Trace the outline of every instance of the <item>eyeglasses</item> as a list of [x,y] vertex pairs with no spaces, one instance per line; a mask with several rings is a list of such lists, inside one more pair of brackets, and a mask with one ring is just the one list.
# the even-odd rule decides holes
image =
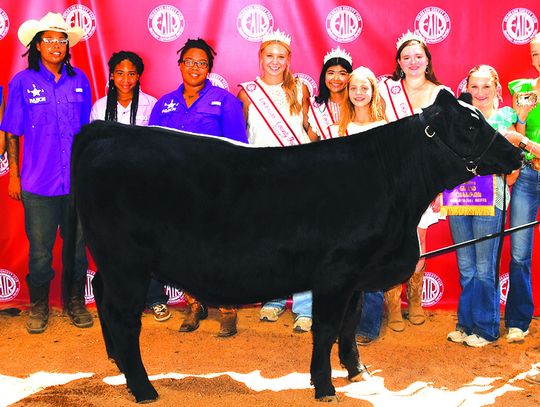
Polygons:
[[186,67],[191,67],[196,66],[199,68],[204,69],[208,68],[209,65],[207,61],[201,60],[203,61],[195,61],[192,59],[185,59],[181,61]]
[[70,42],[69,41],[66,37],[66,39],[46,38],[42,38],[43,43],[48,44],[53,44],[66,45]]

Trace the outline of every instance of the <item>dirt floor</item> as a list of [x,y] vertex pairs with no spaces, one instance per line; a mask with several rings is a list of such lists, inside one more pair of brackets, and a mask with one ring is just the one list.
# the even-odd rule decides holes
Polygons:
[[[163,323],[155,322],[150,314],[144,314],[141,346],[143,359],[149,375],[176,373],[177,377],[152,380],[160,396],[154,406],[315,406],[313,389],[309,385],[309,365],[311,350],[311,335],[292,333],[293,318],[289,310],[275,323],[258,322],[258,308],[249,307],[239,310],[239,333],[233,338],[215,338],[219,326],[217,310],[213,310],[197,331],[192,333],[178,333],[178,328],[183,318],[183,309],[175,308],[171,319]],[[384,329],[380,339],[368,346],[360,348],[362,359],[372,374],[365,382],[349,384],[337,359],[337,346],[332,351],[332,365],[341,406],[431,405],[444,406],[470,406],[489,405],[518,407],[540,405],[540,386],[527,384],[523,378],[533,364],[540,361],[539,321],[535,319],[531,325],[530,334],[524,344],[508,344],[504,339],[479,350],[448,342],[445,335],[455,327],[455,313],[438,312],[430,314],[427,322],[421,326],[408,325],[403,334]],[[124,385],[106,384],[119,375],[116,366],[107,359],[99,323],[88,329],[78,329],[71,325],[68,318],[55,311],[46,332],[40,335],[28,335],[24,326],[26,315],[12,316],[0,315],[0,400],[0,405],[33,406],[134,406],[134,399]],[[25,379],[38,372],[73,374],[78,372],[87,373],[86,377],[42,389],[27,396],[17,396],[21,385],[6,385],[4,381]],[[8,393],[13,396],[14,404],[2,403]]]

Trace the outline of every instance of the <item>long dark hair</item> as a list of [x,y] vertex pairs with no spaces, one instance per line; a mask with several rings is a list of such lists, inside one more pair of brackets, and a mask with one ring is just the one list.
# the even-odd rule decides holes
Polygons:
[[208,62],[208,72],[210,73],[213,66],[214,56],[217,55],[214,49],[203,39],[198,38],[196,39],[188,39],[182,48],[180,48],[177,52],[179,55],[178,63],[179,65],[182,61],[185,53],[190,49],[195,48],[203,50],[207,54]]
[[[45,31],[40,31],[34,36],[28,45],[28,50],[21,56],[23,57],[27,56],[28,60],[28,69],[38,72],[40,71],[39,61],[41,60],[41,53],[37,49],[37,44],[42,41],[42,36]],[[66,53],[64,58],[63,63],[58,73],[61,73],[62,67],[65,66],[68,76],[75,76],[76,74],[70,62],[71,57],[68,43],[66,47]],[[67,35],[63,33],[66,39]]]
[[396,58],[396,67],[392,75],[392,80],[396,81],[401,79],[404,77],[404,73],[400,66],[398,62],[400,58],[402,52],[405,47],[413,43],[417,43],[421,45],[428,59],[428,64],[426,68],[426,72],[425,77],[431,82],[437,85],[441,84],[436,77],[433,69],[432,62],[432,57],[430,52],[426,44],[414,39],[406,41],[401,45],[397,51]]
[[126,60],[130,61],[135,66],[139,79],[133,89],[133,97],[131,102],[130,119],[130,124],[136,124],[136,119],[140,87],[140,77],[144,70],[144,64],[142,58],[134,52],[128,51],[119,51],[118,53],[113,53],[108,62],[109,70],[109,80],[107,96],[107,104],[105,114],[105,120],[112,121],[117,121],[117,114],[118,92],[114,83],[113,76],[116,66],[123,61]]
[[327,70],[332,66],[338,65],[342,67],[350,74],[353,70],[351,65],[346,59],[338,57],[329,59],[323,66],[319,79],[319,90],[318,94],[315,98],[315,101],[319,104],[327,104],[330,96],[330,92],[325,82],[325,78]]

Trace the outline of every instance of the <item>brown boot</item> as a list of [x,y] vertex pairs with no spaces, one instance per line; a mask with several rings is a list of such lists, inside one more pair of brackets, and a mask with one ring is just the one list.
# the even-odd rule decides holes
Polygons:
[[407,287],[407,295],[409,307],[408,312],[408,318],[411,323],[415,325],[420,325],[424,323],[426,319],[425,313],[422,308],[423,279],[425,267],[425,262],[422,258],[417,266],[417,269],[409,280]]
[[401,300],[402,284],[398,285],[385,292],[385,298],[387,303],[388,315],[388,327],[393,330],[397,332],[402,332],[405,328],[405,324],[402,317],[401,306]]
[[83,328],[87,328],[93,326],[93,320],[92,316],[88,311],[85,304],[85,291],[86,277],[83,279],[73,281],[69,291],[69,295],[67,300],[66,311],[71,321],[76,327]]
[[229,337],[234,336],[237,332],[237,312],[235,308],[231,307],[220,307],[219,309],[221,317],[220,330],[217,335],[219,337]]
[[188,305],[188,310],[186,315],[179,329],[180,332],[191,332],[196,330],[199,326],[200,320],[206,319],[208,315],[207,308],[194,297],[184,292],[184,297]]
[[47,283],[41,286],[35,286],[30,283],[28,275],[26,279],[31,303],[31,307],[26,324],[27,331],[31,334],[38,334],[44,332],[48,325],[49,313],[49,297],[50,283]]

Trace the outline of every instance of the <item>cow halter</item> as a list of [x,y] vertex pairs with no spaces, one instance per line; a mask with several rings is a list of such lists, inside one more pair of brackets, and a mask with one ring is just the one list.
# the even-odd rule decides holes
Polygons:
[[424,116],[423,112],[419,113],[419,118],[423,126],[425,126],[424,131],[425,135],[429,138],[431,138],[451,152],[456,157],[465,162],[465,168],[474,175],[478,175],[476,171],[480,162],[489,149],[490,149],[494,142],[498,133],[497,130],[494,129],[493,135],[490,141],[486,147],[483,151],[477,158],[473,159],[468,159],[460,155],[447,144],[439,137],[433,137],[436,135],[436,131],[433,130],[427,122]]

